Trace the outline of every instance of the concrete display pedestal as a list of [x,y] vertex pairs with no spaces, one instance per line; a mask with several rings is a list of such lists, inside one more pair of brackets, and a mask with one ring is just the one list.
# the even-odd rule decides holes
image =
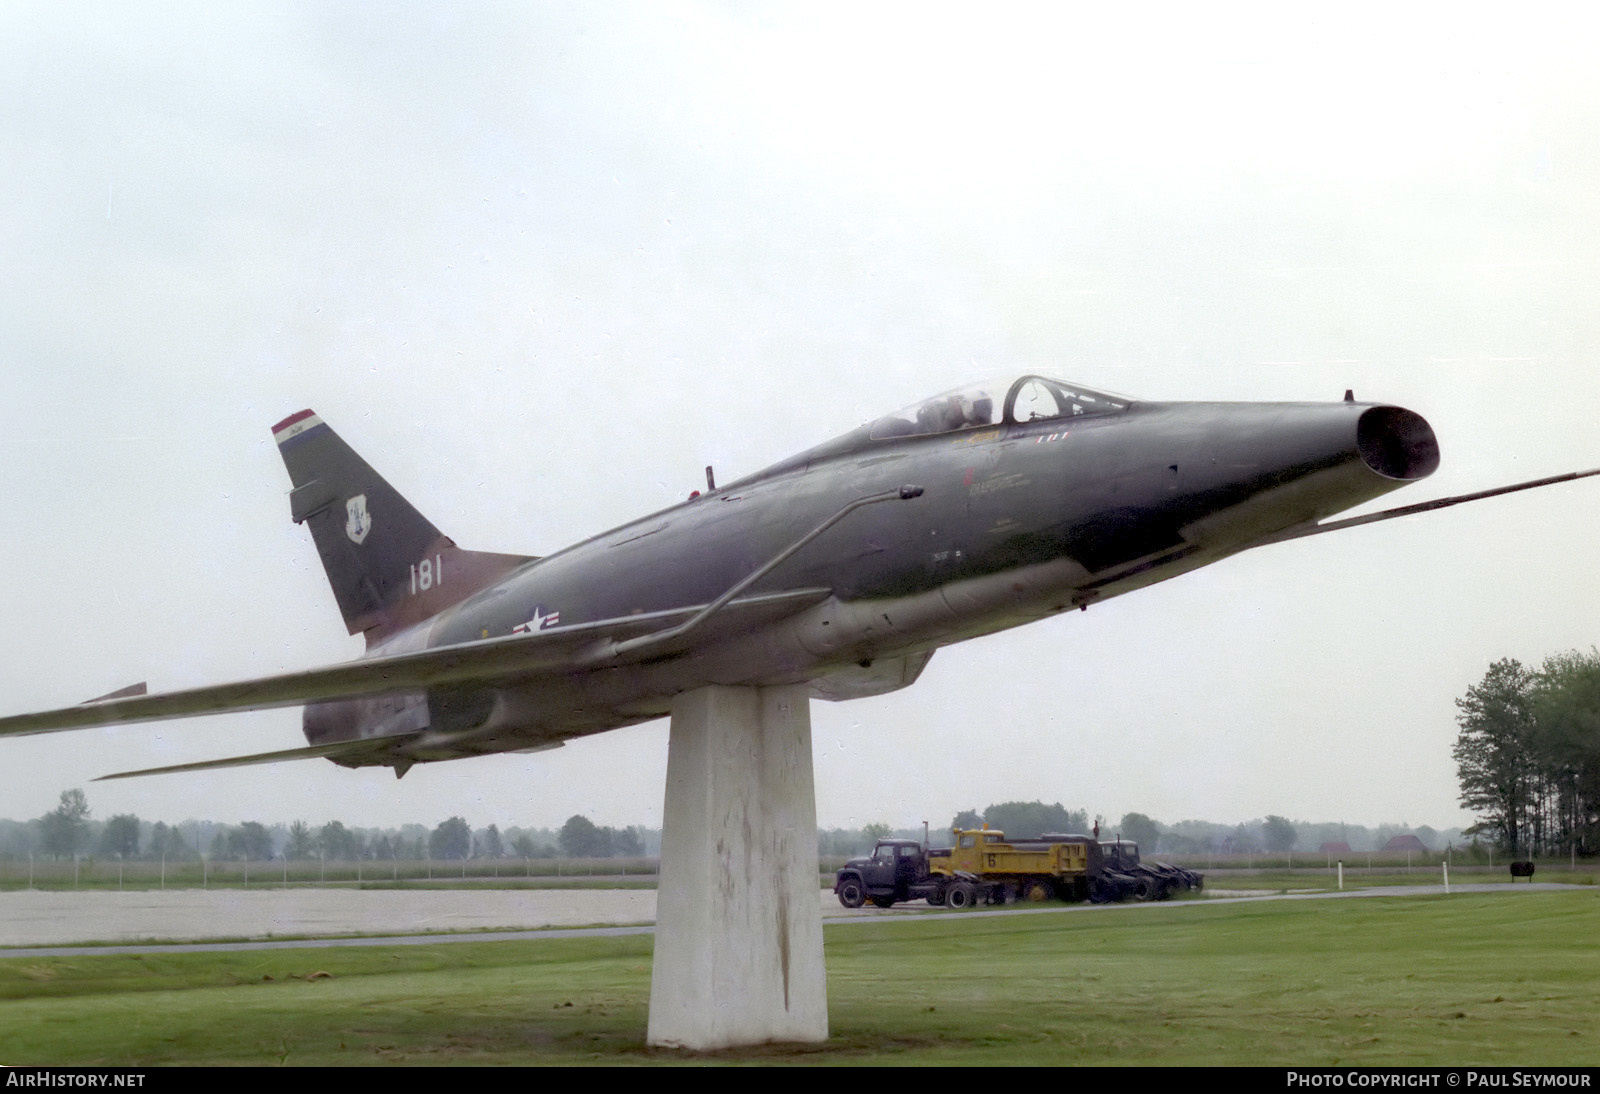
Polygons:
[[707,687],[680,695],[672,709],[648,1032],[650,1045],[708,1049],[775,1041],[814,1042],[827,1040],[828,1026],[820,908],[809,699],[805,686],[771,688]]

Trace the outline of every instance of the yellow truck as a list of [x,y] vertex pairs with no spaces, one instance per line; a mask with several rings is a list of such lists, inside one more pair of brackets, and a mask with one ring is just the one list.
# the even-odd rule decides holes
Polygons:
[[[928,902],[960,909],[982,901],[996,904],[1012,898],[1043,902],[1050,899],[1083,900],[1097,896],[1094,882],[1104,873],[1098,842],[1087,836],[1044,836],[1024,841],[1008,842],[1003,831],[984,829],[953,830],[955,844],[951,849],[929,852],[929,879],[938,889],[929,893]],[[1103,898],[1117,899],[1118,893]]]

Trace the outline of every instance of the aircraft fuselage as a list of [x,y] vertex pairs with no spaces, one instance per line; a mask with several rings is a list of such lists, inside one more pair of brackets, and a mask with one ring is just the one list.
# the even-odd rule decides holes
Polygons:
[[[437,749],[415,748],[419,760],[532,747],[662,716],[677,693],[708,684],[808,684],[818,698],[842,699],[890,691],[911,683],[936,648],[1089,604],[1219,560],[1283,531],[1326,518],[1432,473],[1438,457],[1431,430],[1419,416],[1397,408],[1349,402],[1322,404],[1131,403],[1113,412],[1022,421],[1009,408],[992,423],[922,434],[875,436],[872,425],[765,470],[522,566],[438,614],[373,644],[368,654],[382,656],[634,616],[646,618],[707,604],[853,500],[914,483],[923,496],[855,511],[747,590],[746,598],[770,596],[792,607],[723,625],[710,619],[701,641],[623,669],[599,667],[518,685],[452,687],[311,704],[304,721],[311,744],[426,729],[442,734]],[[450,564],[441,556],[411,565],[409,597],[451,582]]]

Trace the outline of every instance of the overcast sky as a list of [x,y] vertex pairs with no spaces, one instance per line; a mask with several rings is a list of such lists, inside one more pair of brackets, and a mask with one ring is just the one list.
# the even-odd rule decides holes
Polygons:
[[[7,713],[69,704],[142,679],[158,690],[294,670],[354,657],[307,532],[293,525],[270,424],[311,406],[462,547],[543,554],[686,496],[710,462],[727,482],[927,394],[994,372],[1040,371],[1150,399],[1387,400],[1422,413],[1440,436],[1443,468],[1392,505],[1600,465],[1600,42],[1588,6],[1273,6],[1247,8],[807,4],[304,4],[0,5],[0,456],[14,545],[4,563],[0,701]],[[1095,608],[939,652],[914,687],[882,698],[812,706],[822,825],[945,823],[956,810],[1034,797],[1115,816],[1461,824],[1451,753],[1456,699],[1500,656],[1532,661],[1600,641],[1600,486],[1581,483],[1258,551]],[[575,742],[553,753],[349,773],[323,761],[92,785],[107,772],[298,746],[300,713],[291,710],[0,741],[0,817],[37,817],[68,787],[85,786],[96,816],[281,820],[556,825],[578,811],[603,824],[660,824],[665,722]]]

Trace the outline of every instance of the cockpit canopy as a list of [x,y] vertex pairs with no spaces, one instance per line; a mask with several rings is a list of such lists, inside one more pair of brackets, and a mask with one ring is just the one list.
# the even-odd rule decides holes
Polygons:
[[1029,374],[970,384],[923,400],[724,487],[729,490],[748,481],[762,479],[868,449],[876,443],[899,438],[935,435],[963,430],[1112,415],[1126,410],[1134,401],[1122,396],[1084,388],[1076,384]]
[[1009,377],[967,385],[926,399],[872,422],[869,433],[872,440],[943,433],[967,428],[1111,414],[1125,410],[1131,400],[1032,374],[1014,380]]

